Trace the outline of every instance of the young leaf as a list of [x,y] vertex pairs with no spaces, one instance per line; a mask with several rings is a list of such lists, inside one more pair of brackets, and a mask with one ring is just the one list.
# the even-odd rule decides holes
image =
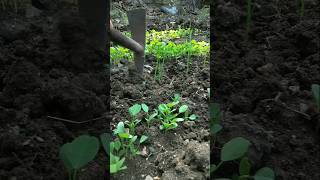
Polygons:
[[149,107],[145,104],[143,104],[145,103],[141,104],[141,106],[144,112],[148,112],[149,111]]
[[88,163],[93,160],[97,153],[99,149],[99,140],[95,137],[90,136],[86,135],[82,135],[73,140],[71,143],[67,143],[63,145],[60,149],[59,156],[62,160],[66,166],[68,170],[70,169],[75,170],[79,169],[84,166]]
[[104,133],[100,135],[100,140],[105,151],[109,156],[110,154],[110,149],[111,151],[110,147],[110,144],[111,138],[110,134],[106,133]]
[[224,145],[221,151],[221,161],[229,161],[234,160],[240,158],[247,152],[249,147],[251,143],[247,140],[241,137],[237,137],[224,144]]
[[177,122],[181,122],[185,120],[182,118],[176,118],[175,121]]
[[140,139],[140,144],[144,142],[148,139],[148,137],[144,135],[142,135]]
[[272,169],[268,167],[264,167],[264,168],[259,169],[254,176],[254,180],[273,180],[275,179],[275,175],[273,170]]
[[194,120],[198,117],[194,114],[191,114],[193,115],[189,116],[190,121],[191,120]]
[[136,104],[134,105],[129,108],[129,112],[131,116],[136,116],[141,110],[141,105],[140,104]]
[[312,92],[315,99],[316,103],[318,107],[319,110],[320,108],[320,85],[316,84],[312,84]]
[[218,132],[222,130],[223,127],[219,124],[213,124],[215,125],[211,126],[211,133],[214,135],[218,133]]
[[247,175],[251,174],[250,173],[251,165],[248,158],[247,157],[243,157],[240,162],[239,167],[239,172],[240,176]]
[[122,121],[117,124],[117,127],[114,131],[115,136],[117,134],[124,133],[125,131],[124,124]]
[[179,109],[179,113],[183,113],[187,111],[188,110],[188,106],[186,105],[182,105]]

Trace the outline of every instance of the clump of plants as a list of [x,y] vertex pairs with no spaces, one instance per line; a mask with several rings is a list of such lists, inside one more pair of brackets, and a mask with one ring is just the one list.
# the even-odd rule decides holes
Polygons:
[[[135,129],[141,122],[140,118],[143,116],[149,128],[157,119],[161,121],[160,129],[168,130],[176,128],[178,126],[176,123],[187,119],[194,120],[197,118],[195,114],[189,115],[188,105],[177,106],[180,102],[180,96],[176,93],[171,103],[163,104],[159,104],[159,110],[155,109],[153,113],[149,114],[149,108],[145,103],[132,105],[128,110],[130,116],[130,120],[121,121],[118,123],[112,134],[104,133],[100,135],[100,141],[109,159],[109,167],[110,173],[117,173],[128,168],[125,164],[126,158],[131,158],[141,153],[139,150],[141,145],[148,140],[148,136],[144,135],[138,137],[135,133]],[[77,172],[87,164],[93,160],[98,152],[100,147],[99,139],[95,137],[87,135],[83,135],[74,139],[71,143],[67,143],[60,147],[59,158],[62,160],[69,174],[69,180],[77,180]],[[143,112],[142,116],[138,115]]]
[[194,114],[193,114],[189,116],[188,106],[187,105],[183,105],[179,107],[177,106],[180,102],[180,96],[177,94],[175,94],[175,95],[172,102],[165,104],[160,104],[158,107],[158,118],[161,122],[161,124],[159,128],[162,130],[168,131],[168,130],[177,128],[178,126],[177,122],[181,122],[185,120],[196,120],[197,116]]
[[[238,172],[236,172],[232,175],[232,179],[226,178],[216,178],[222,180],[247,180],[251,179],[258,180],[274,180],[275,176],[274,171],[268,167],[264,167],[252,174],[252,168],[249,160],[247,156],[247,153],[251,144],[250,141],[242,137],[235,137],[228,142],[224,144],[220,152],[220,162],[216,164],[211,164],[210,169],[210,173],[213,174],[219,170],[224,163],[232,161],[237,161],[239,165]],[[220,124],[222,118],[220,109],[219,104],[211,103],[210,106],[211,132],[214,137],[214,147],[215,145],[215,141],[217,133],[221,131],[222,127]]]

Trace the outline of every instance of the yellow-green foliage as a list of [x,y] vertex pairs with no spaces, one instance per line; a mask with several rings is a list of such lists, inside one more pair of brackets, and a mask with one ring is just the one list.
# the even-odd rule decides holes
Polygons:
[[[192,56],[200,56],[204,57],[208,56],[210,48],[209,43],[202,41],[198,42],[195,40],[191,40],[190,42],[176,43],[175,44],[174,40],[182,38],[187,38],[193,30],[190,29],[181,29],[177,30],[171,30],[159,31],[151,30],[146,33],[146,55],[150,55],[155,56],[157,60],[165,60],[186,57],[188,54]],[[111,61],[116,64],[120,59],[133,60],[133,53],[129,50],[125,48],[117,46],[117,47],[110,47]],[[130,33],[126,32],[124,34],[130,37]]]
[[1,10],[6,11],[13,11],[17,12],[21,9],[24,9],[25,8],[27,4],[31,4],[31,0],[0,0],[0,2]]

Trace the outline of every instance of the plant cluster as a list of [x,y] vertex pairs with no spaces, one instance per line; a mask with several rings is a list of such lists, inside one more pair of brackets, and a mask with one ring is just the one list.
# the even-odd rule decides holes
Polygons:
[[[154,109],[154,112],[149,114],[149,107],[145,104],[135,104],[128,109],[130,119],[119,122],[113,131],[113,135],[106,133],[100,135],[100,141],[110,161],[110,173],[116,173],[127,168],[125,161],[127,157],[132,157],[140,154],[140,145],[148,140],[148,136],[143,135],[139,137],[134,133],[137,127],[142,121],[143,117],[149,128],[157,119],[161,124],[159,128],[165,130],[174,129],[178,127],[177,123],[187,119],[192,120],[196,120],[197,116],[193,114],[189,116],[188,105],[177,106],[180,102],[180,96],[176,93],[171,103],[163,104],[159,104],[158,109]],[[86,135],[82,135],[73,140],[71,143],[64,144],[60,149],[59,156],[63,162],[69,174],[69,180],[76,180],[77,172],[88,163],[94,159],[99,150],[100,146],[99,139],[95,137]]]
[[[251,172],[251,165],[249,160],[246,155],[251,144],[248,140],[242,137],[235,137],[228,142],[224,144],[221,150],[220,155],[220,162],[217,164],[211,164],[210,169],[211,174],[216,172],[220,168],[223,163],[231,161],[238,161],[239,165],[238,172],[233,174],[232,180],[246,180],[252,179],[257,180],[274,180],[275,176],[274,171],[268,167],[264,167],[260,169],[252,175]],[[214,137],[214,147],[215,145],[216,134],[222,130],[221,121],[222,117],[219,104],[213,103],[210,106],[211,131]],[[219,178],[216,180],[231,180],[227,178]]]
[[[198,56],[207,57],[209,53],[210,48],[209,43],[203,41],[197,42],[196,40],[192,40],[187,42],[179,43],[175,43],[172,39],[180,38],[181,37],[190,36],[191,29],[186,30],[182,29],[177,31],[171,30],[156,32],[154,29],[147,33],[146,55],[150,55],[154,56],[158,60],[164,60],[181,58],[186,56],[189,54],[192,56]],[[133,53],[127,49],[119,46],[110,47],[110,59],[112,63],[118,63],[120,59],[125,59],[130,61],[133,60]],[[129,36],[127,32],[126,34]]]

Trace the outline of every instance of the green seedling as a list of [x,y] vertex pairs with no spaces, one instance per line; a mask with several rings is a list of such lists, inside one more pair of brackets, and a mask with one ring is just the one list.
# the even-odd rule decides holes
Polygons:
[[316,84],[312,84],[312,88],[311,86],[312,91],[317,107],[318,112],[320,112],[320,85]]
[[[140,152],[136,146],[135,145],[136,142],[138,138],[138,136],[134,136],[129,133],[129,131],[124,128],[124,124],[123,122],[119,122],[116,129],[113,131],[114,133],[118,138],[119,139],[114,142],[116,154],[120,156],[120,157],[125,156],[126,156],[130,153],[129,152],[134,156],[140,154]],[[147,138],[146,136],[142,136],[139,141],[139,144],[143,143]]]
[[[254,176],[250,176],[251,169],[251,165],[248,158],[245,155],[248,151],[250,145],[251,145],[250,141],[249,141],[244,138],[240,137],[236,137],[225,144],[224,145],[221,151],[220,158],[221,162],[217,165],[213,164],[210,167],[210,172],[213,173],[217,171],[221,166],[224,162],[237,160],[241,159],[239,165],[239,174],[234,174],[233,176],[233,180],[247,180],[251,179],[258,180],[273,180],[275,179],[275,175],[272,169],[268,167],[265,167],[260,169],[256,172]],[[221,179],[230,180],[232,179],[224,178],[219,178]]]
[[191,120],[195,120],[197,118],[196,115],[192,114],[191,116],[188,116],[189,112],[188,111],[188,107],[187,105],[183,105],[177,109],[177,107],[176,107],[180,102],[180,96],[177,94],[175,94],[175,95],[172,102],[165,104],[160,104],[158,107],[158,119],[160,119],[162,124],[160,125],[160,129],[163,130],[167,131],[171,129],[174,129],[178,127],[178,122],[181,122],[187,119]]
[[158,112],[156,109],[155,112],[150,115],[148,114],[146,118],[145,119],[147,123],[147,124],[149,128],[152,124],[153,121],[154,123],[155,118],[158,114]]
[[119,172],[119,171],[127,169],[127,166],[124,165],[125,160],[124,156],[123,158],[120,158],[120,157],[113,154],[114,150],[120,146],[116,147],[115,142],[111,142],[110,145],[110,173],[114,174],[115,173]]
[[140,105],[141,104],[135,104],[129,108],[129,112],[131,119],[130,121],[125,121],[125,124],[129,127],[130,131],[130,134],[134,135],[135,134],[135,130],[136,126],[142,121],[139,119],[137,119],[137,115],[141,112],[142,109],[144,112],[148,112],[148,106],[144,104]]
[[98,153],[99,147],[99,140],[95,137],[90,136],[86,135],[82,135],[73,140],[71,143],[67,143],[65,144],[60,148],[59,157],[63,162],[69,174],[69,180],[76,180],[79,169],[83,167],[88,163],[93,160],[97,153]]

